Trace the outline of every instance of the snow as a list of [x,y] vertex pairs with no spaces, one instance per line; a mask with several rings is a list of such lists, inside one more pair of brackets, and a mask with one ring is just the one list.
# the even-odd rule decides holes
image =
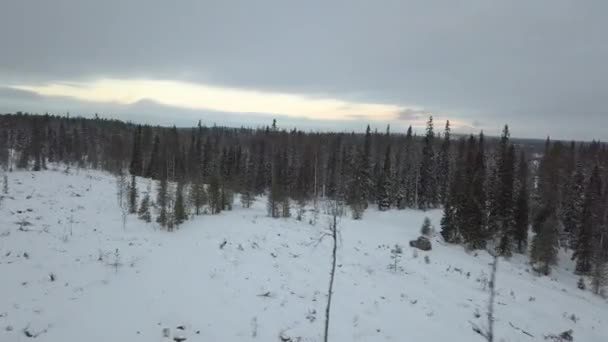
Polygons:
[[[310,212],[305,220],[267,218],[264,199],[259,199],[250,210],[236,205],[234,211],[196,217],[169,233],[129,215],[124,230],[117,200],[115,178],[99,171],[10,172],[9,192],[0,205],[0,341],[26,341],[35,337],[35,341],[171,341],[178,336],[190,341],[280,341],[281,337],[295,341],[322,341],[331,256],[331,239],[325,236],[329,218],[323,212],[315,225],[309,224]],[[331,316],[329,341],[483,341],[482,337],[473,331],[473,325],[485,329],[491,257],[486,252],[468,253],[459,246],[443,244],[438,236],[432,237],[433,251],[414,251],[407,242],[418,237],[420,226],[427,215],[438,228],[441,211],[367,211],[361,222],[342,217],[339,224],[338,262]],[[577,288],[568,254],[563,253],[550,278],[533,275],[523,255],[498,262],[495,336],[497,341],[537,341],[572,328],[575,341],[606,341],[608,304],[605,300]],[[404,249],[397,272],[389,269],[391,250],[397,243]],[[140,192],[146,190],[149,180],[139,179]]]

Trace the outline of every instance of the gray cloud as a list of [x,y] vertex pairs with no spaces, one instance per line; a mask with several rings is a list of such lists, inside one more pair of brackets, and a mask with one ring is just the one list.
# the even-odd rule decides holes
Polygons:
[[[608,46],[606,42],[608,2],[600,0],[574,2],[570,0],[457,1],[326,1],[314,0],[296,3],[281,1],[215,1],[183,0],[176,3],[158,0],[106,1],[70,0],[40,1],[4,0],[0,12],[0,84],[15,84],[61,80],[87,80],[102,77],[172,79],[249,89],[287,92],[413,106],[468,122],[480,121],[498,131],[504,123],[509,123],[515,136],[554,136],[566,138],[608,138],[604,127],[608,121],[604,100],[608,94]],[[96,104],[100,112],[109,107]]]
[[398,118],[400,120],[404,120],[409,121],[414,120],[416,121],[429,119],[427,118],[432,114],[427,111],[407,108],[403,110],[399,113]]

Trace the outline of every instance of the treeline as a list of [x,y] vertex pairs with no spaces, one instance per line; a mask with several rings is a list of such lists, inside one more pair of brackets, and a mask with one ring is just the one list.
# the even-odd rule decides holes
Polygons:
[[[442,208],[441,234],[447,242],[461,244],[471,249],[489,249],[503,256],[530,251],[532,260],[538,271],[548,274],[560,247],[572,249],[577,263],[576,272],[582,275],[605,274],[608,256],[608,147],[601,142],[581,143],[546,140],[543,153],[533,153],[535,147],[513,141],[506,125],[500,138],[487,138],[483,135],[453,136],[448,122],[438,133],[430,117],[424,136],[416,136],[411,129],[398,133],[372,131],[369,126],[364,134],[307,132],[281,129],[275,124],[254,129],[198,126],[189,129],[137,125],[114,120],[16,114],[0,116],[0,164],[3,168],[41,170],[50,162],[60,162],[73,167],[100,169],[125,177],[130,174],[129,211],[147,220],[156,219],[161,225],[171,229],[192,215],[213,214],[232,209],[236,194],[244,207],[249,207],[257,196],[267,194],[268,214],[273,217],[300,216],[305,205],[325,199],[337,200],[347,205],[353,218],[361,219],[369,205],[381,210],[413,208],[424,210]],[[157,185],[155,200],[137,193],[135,176],[153,179]],[[531,246],[527,246],[529,227],[534,233]],[[598,292],[603,281],[596,280]],[[154,215],[150,212],[151,205],[156,208]]]

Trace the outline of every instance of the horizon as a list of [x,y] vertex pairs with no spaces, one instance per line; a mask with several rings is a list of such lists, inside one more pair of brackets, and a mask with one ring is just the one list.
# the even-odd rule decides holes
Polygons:
[[[120,118],[101,115],[97,112],[91,116],[74,115],[68,112],[64,114],[52,113],[32,113],[21,111],[10,113],[0,113],[0,116],[8,115],[44,116],[46,115],[63,118],[95,120],[97,118],[101,120],[115,120],[129,125],[165,128],[165,129],[174,127],[181,131],[198,127],[199,120],[203,128],[211,128],[216,127],[230,129],[239,129],[254,130],[265,129],[272,126],[272,122],[275,118],[270,119],[270,124],[265,124],[261,123],[257,126],[249,125],[222,125],[206,122],[202,119],[197,119],[194,125],[154,124]],[[390,135],[406,135],[408,130],[393,130],[392,126],[375,126],[368,123],[363,123],[361,129],[346,130],[320,129],[301,129],[296,126],[292,127],[281,126],[277,119],[277,128],[281,131],[289,132],[294,130],[308,134],[316,133],[331,134],[365,134],[368,125],[372,133],[385,134],[387,128],[390,128]],[[595,139],[589,140],[567,139],[561,139],[548,136],[543,138],[529,137],[523,137],[514,135],[508,124],[510,134],[509,137],[513,140],[518,140],[531,141],[543,143],[548,139],[553,142],[558,142],[595,143],[606,144],[605,141]],[[476,136],[483,134],[485,138],[499,139],[502,134],[488,134],[484,129],[477,132],[465,133],[454,132],[451,128],[451,136],[461,137]],[[445,122],[437,122],[433,116],[434,133],[436,137],[442,138],[445,128]],[[423,137],[427,126],[425,120],[425,126],[412,126],[412,135],[415,137]],[[416,131],[417,128],[422,131]],[[505,127],[502,125],[501,130]]]

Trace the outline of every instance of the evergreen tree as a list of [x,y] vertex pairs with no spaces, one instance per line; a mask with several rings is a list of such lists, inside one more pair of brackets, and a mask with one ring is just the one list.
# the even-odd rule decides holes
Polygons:
[[31,154],[34,160],[34,165],[32,171],[41,171],[44,157],[42,155],[42,134],[40,125],[40,120],[34,117],[32,120],[32,134],[31,134],[29,150],[30,150],[29,154]]
[[198,173],[194,178],[189,190],[189,196],[190,204],[194,207],[195,215],[200,215],[203,207],[206,203],[207,199],[204,182],[203,181],[202,174]]
[[368,200],[370,196],[370,190],[372,183],[370,172],[371,134],[369,125],[366,130],[364,145],[362,150],[357,153],[357,157],[353,166],[353,175],[350,181],[347,203],[351,207],[353,215],[353,219],[361,219],[364,211],[368,205]]
[[141,144],[142,128],[140,124],[136,130],[133,138],[132,157],[129,169],[130,174],[138,176],[142,174],[143,163],[142,158],[142,149]]
[[458,211],[458,216],[457,220],[464,239],[470,249],[481,249],[486,247],[486,218],[487,212],[486,208],[485,181],[486,170],[485,151],[485,140],[482,132],[477,143],[472,135],[467,145],[468,153],[465,169],[465,178],[467,181],[466,187],[460,200],[462,202]]
[[568,184],[567,195],[564,201],[562,218],[564,226],[565,239],[569,248],[573,249],[577,248],[578,235],[581,228],[583,217],[583,211],[585,188],[585,177],[583,173],[582,166],[578,165],[573,175],[569,180]]
[[136,176],[132,173],[129,189],[128,207],[129,213],[134,214],[137,212],[137,198],[138,196],[137,191]]
[[158,207],[159,212],[156,220],[162,227],[166,227],[169,221],[168,212],[169,197],[168,190],[168,182],[167,178],[166,171],[164,171],[159,182],[158,187],[157,194],[157,198],[156,202]]
[[449,199],[444,206],[443,211],[443,215],[440,223],[441,225],[441,234],[445,241],[449,243],[455,243],[459,241],[459,237],[458,228],[456,222],[456,210]]
[[399,209],[410,208],[417,207],[417,198],[418,194],[417,187],[419,169],[416,164],[416,155],[414,147],[414,140],[412,128],[413,127],[409,126],[405,137],[403,150],[403,164],[400,184],[399,185],[399,198],[401,199],[398,205]]
[[598,253],[597,239],[600,238],[600,228],[602,220],[602,183],[599,172],[599,168],[595,166],[588,183],[586,190],[583,208],[583,212],[581,225],[578,237],[577,247],[573,256],[576,260],[576,273],[582,275],[586,275],[590,274],[594,262],[594,258]]
[[147,178],[158,179],[161,174],[161,170],[162,168],[161,164],[160,149],[160,137],[157,135],[155,135],[153,145],[145,175]]
[[551,266],[557,264],[559,221],[555,215],[556,214],[551,214],[543,223],[542,225],[535,235],[532,241],[531,258],[532,263],[538,266],[538,271],[545,275],[549,275],[551,270]]
[[255,197],[254,190],[255,192],[255,166],[252,155],[248,154],[245,158],[244,173],[241,179],[241,203],[244,208],[249,208],[253,202]]
[[512,244],[514,232],[514,200],[514,166],[515,158],[514,147],[510,143],[510,133],[507,125],[505,125],[501,138],[498,151],[497,166],[497,175],[491,203],[489,224],[491,232],[497,234],[499,241],[497,250],[500,256],[511,256]]
[[393,185],[392,177],[391,156],[391,145],[389,144],[386,150],[382,175],[380,179],[378,193],[378,206],[379,210],[384,211],[390,209],[392,201],[391,197]]
[[150,204],[150,198],[149,193],[146,193],[142,199],[138,212],[138,217],[148,223],[152,222],[151,221]]
[[449,193],[449,189],[451,178],[451,159],[450,155],[451,143],[451,132],[450,123],[448,119],[445,126],[444,135],[439,156],[438,167],[439,196],[440,204],[444,204],[448,201]]
[[527,245],[529,224],[529,204],[528,181],[528,164],[526,158],[525,153],[521,150],[519,161],[519,171],[518,175],[519,181],[519,188],[514,210],[514,238],[519,253],[524,253]]
[[424,141],[424,146],[422,152],[422,157],[418,181],[418,204],[419,208],[424,210],[436,207],[438,194],[437,183],[436,161],[434,147],[434,142],[433,119],[431,115],[427,123],[426,135]]
[[173,212],[173,221],[176,226],[180,226],[184,222],[187,220],[187,215],[184,204],[183,188],[183,184],[180,180],[177,185],[175,198]]
[[208,191],[208,198],[211,214],[218,214],[221,212],[223,205],[223,200],[221,195],[221,191],[220,178],[218,175],[213,175],[210,180]]
[[279,205],[281,201],[281,191],[279,182],[277,176],[273,176],[270,189],[268,196],[267,202],[267,206],[268,216],[275,218],[278,218],[280,215],[279,209]]
[[281,217],[281,212],[280,210],[281,204],[284,200],[284,193],[282,185],[281,177],[282,173],[282,160],[280,157],[280,153],[276,153],[273,161],[272,170],[271,187],[268,196],[268,202],[267,204],[268,216],[275,218]]

